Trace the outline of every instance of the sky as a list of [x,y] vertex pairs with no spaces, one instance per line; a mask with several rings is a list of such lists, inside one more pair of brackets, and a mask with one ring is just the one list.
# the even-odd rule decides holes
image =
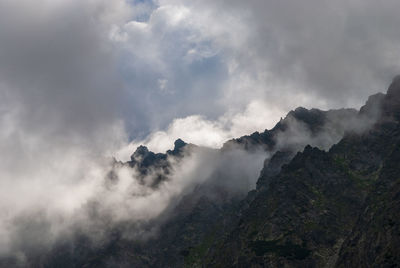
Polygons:
[[162,0],[158,1],[88,0],[43,0],[38,2],[1,0],[0,53],[0,68],[1,120],[2,128],[40,139],[70,139],[100,148],[104,140],[118,143],[122,134],[126,142],[146,143],[156,151],[162,151],[172,146],[172,141],[180,136],[191,142],[217,147],[230,138],[269,128],[282,116],[298,106],[322,108],[359,107],[371,93],[385,90],[390,80],[399,70],[399,19],[396,13],[400,4],[396,1],[386,1],[382,4],[371,1],[317,1],[309,0],[300,3],[292,1],[208,1]]
[[[31,209],[32,201],[42,207],[49,206],[48,211],[64,211],[71,213],[93,194],[93,189],[97,187],[96,178],[105,175],[104,165],[108,157],[114,156],[121,160],[127,160],[137,145],[142,144],[157,152],[172,148],[174,139],[181,138],[187,142],[217,148],[229,139],[271,127],[290,110],[300,106],[325,109],[345,107],[359,108],[371,94],[385,91],[392,78],[400,72],[400,27],[400,1],[346,0],[329,1],[323,0],[286,1],[278,0],[189,0],[0,0],[0,217],[8,220]],[[11,238],[6,233],[3,221],[0,225],[0,240],[8,242]],[[47,188],[51,194],[43,193]]]

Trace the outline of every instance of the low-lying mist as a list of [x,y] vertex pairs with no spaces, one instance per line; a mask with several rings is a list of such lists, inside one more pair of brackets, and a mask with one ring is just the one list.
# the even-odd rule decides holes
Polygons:
[[[244,194],[254,187],[261,167],[266,155],[262,150],[250,153],[238,148],[224,153],[218,150],[202,147],[194,147],[182,152],[182,157],[169,156],[167,160],[170,167],[170,174],[164,174],[166,179],[153,188],[151,181],[163,170],[155,169],[151,170],[143,177],[137,169],[105,157],[97,157],[71,148],[58,155],[43,153],[37,158],[36,164],[30,170],[28,166],[16,173],[9,175],[9,179],[1,180],[1,224],[0,228],[1,242],[0,252],[2,256],[14,256],[23,261],[26,255],[42,251],[49,251],[54,244],[61,240],[67,240],[79,233],[91,238],[95,245],[104,241],[112,230],[124,227],[123,235],[130,239],[141,240],[157,235],[156,219],[174,207],[183,195],[190,193],[196,186],[210,180],[234,194]],[[153,227],[149,230],[145,225],[151,222]]]

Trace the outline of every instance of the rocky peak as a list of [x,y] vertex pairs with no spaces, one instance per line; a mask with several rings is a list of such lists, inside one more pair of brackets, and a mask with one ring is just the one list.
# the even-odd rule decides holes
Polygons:
[[174,151],[178,151],[179,150],[188,144],[186,143],[181,139],[177,139],[174,143]]
[[293,111],[289,112],[289,113],[282,122],[284,126],[285,125],[290,124],[290,118],[292,118],[304,124],[309,128],[312,133],[317,133],[324,124],[326,120],[326,112],[323,111],[318,109],[307,109],[302,107],[298,107]]
[[400,74],[393,79],[393,80],[388,90],[385,98],[383,104],[383,112],[385,116],[388,116],[393,118],[396,120],[400,120]]
[[390,98],[395,98],[399,100],[400,98],[400,75],[397,75],[393,80],[387,92],[387,97]]
[[136,151],[131,155],[131,159],[132,161],[145,158],[149,153],[149,151],[147,147],[146,146],[140,145],[141,146],[137,147]]
[[167,154],[177,156],[175,155],[179,155],[181,153],[183,148],[187,145],[189,145],[181,139],[180,138],[178,139],[174,142],[174,148],[173,150],[169,150],[168,149]]
[[382,93],[378,93],[370,96],[369,97],[365,105],[360,108],[360,114],[371,116],[374,116],[379,115],[382,107],[382,103],[385,98],[386,95]]
[[270,160],[266,159],[265,163],[264,161],[264,166],[262,170],[259,178],[257,182],[257,190],[260,190],[262,187],[266,189],[269,185],[272,179],[272,177],[278,175],[281,170],[282,166],[290,162],[294,154],[292,151],[277,151],[271,158]]

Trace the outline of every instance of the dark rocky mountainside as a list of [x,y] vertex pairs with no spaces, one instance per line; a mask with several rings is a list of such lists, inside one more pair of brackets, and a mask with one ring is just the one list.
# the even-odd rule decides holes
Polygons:
[[[170,204],[163,214],[140,225],[143,229],[154,230],[156,234],[142,239],[130,239],[123,236],[123,231],[136,224],[115,226],[109,230],[108,240],[95,247],[85,235],[79,232],[68,242],[62,241],[47,252],[27,254],[27,267],[400,267],[400,77],[395,77],[386,95],[381,93],[371,96],[361,110],[347,109],[324,111],[316,109],[297,108],[279,121],[274,128],[229,141],[219,150],[206,149],[177,140],[174,149],[162,154],[155,154],[143,146],[139,147],[127,163],[115,162],[114,167],[124,166],[137,170],[139,175],[136,179],[153,190],[168,182],[175,171],[175,165],[185,164],[185,159],[199,150],[206,150],[208,157],[224,160],[216,163],[214,168],[207,178],[199,182]],[[259,177],[250,190],[246,189],[238,190],[237,173],[250,163],[244,162],[235,170],[236,161],[232,154],[237,152],[260,156],[266,161],[258,167]],[[10,260],[2,260],[0,267],[11,267],[14,263]],[[111,170],[107,180],[117,180],[115,171]]]
[[[382,114],[372,129],[361,134],[349,133],[327,152],[308,146],[291,160],[289,164],[283,166],[280,174],[264,172],[259,180],[257,189],[248,208],[244,210],[236,227],[214,248],[209,250],[207,260],[198,262],[207,267],[359,267],[396,267],[400,265],[400,222],[398,218],[400,213],[400,81],[397,77],[390,87],[386,96],[377,95],[369,100],[378,98],[382,103]],[[361,112],[365,111],[369,107],[364,107]]]

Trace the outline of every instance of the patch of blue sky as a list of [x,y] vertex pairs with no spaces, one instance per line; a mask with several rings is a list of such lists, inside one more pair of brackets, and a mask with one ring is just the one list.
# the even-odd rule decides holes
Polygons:
[[128,4],[132,6],[134,11],[131,20],[141,22],[147,22],[149,19],[153,11],[158,8],[158,4],[154,1],[150,0],[126,0]]

